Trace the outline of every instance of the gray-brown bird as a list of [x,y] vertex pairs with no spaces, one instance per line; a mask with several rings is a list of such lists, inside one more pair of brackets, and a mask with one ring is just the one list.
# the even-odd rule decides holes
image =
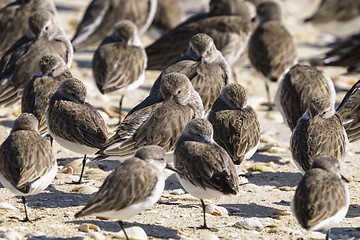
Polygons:
[[349,207],[349,195],[348,188],[341,178],[340,171],[340,165],[337,159],[331,156],[323,155],[319,155],[314,158],[314,161],[310,169],[303,177],[299,183],[293,199],[291,203],[291,209],[294,216],[298,221],[302,227],[309,231],[320,230],[327,230],[326,239],[328,240],[331,228],[336,226],[344,219]]
[[40,134],[44,134],[47,130],[46,119],[46,112],[50,99],[57,89],[62,82],[68,79],[72,78],[72,75],[63,59],[59,55],[48,54],[43,56],[40,60],[39,65],[39,74],[35,74],[25,88],[22,96],[21,107],[22,112],[32,113],[39,121],[39,130]]
[[157,9],[157,0],[93,0],[88,6],[81,22],[77,28],[76,32],[72,40],[72,45],[76,51],[88,48],[92,46],[97,46],[106,36],[110,35],[116,23],[122,20],[130,20],[137,26],[140,35],[146,32],[153,20]]
[[31,79],[33,75],[39,71],[39,62],[42,56],[49,53],[58,55],[64,59],[68,67],[71,65],[73,56],[72,47],[66,35],[61,26],[59,26],[53,14],[47,11],[43,10],[35,13],[29,18],[29,32],[21,38],[10,48],[4,54],[0,61],[0,106],[8,106],[15,103],[20,100],[25,86]]
[[233,83],[227,85],[215,102],[210,112],[208,119],[214,127],[214,140],[222,147],[226,150],[233,160],[234,164],[240,164],[243,160],[251,158],[256,151],[260,142],[260,124],[256,112],[248,103],[245,90],[242,85]]
[[[28,27],[27,23],[30,16],[34,13],[39,10],[46,10],[51,12],[56,16],[57,14],[55,5],[52,0],[12,0],[10,5],[4,6],[4,8],[0,10],[0,56],[2,56],[6,50],[10,47],[21,37],[28,31]],[[6,2],[2,0],[1,2]]]
[[295,63],[296,59],[296,50],[294,40],[290,34],[282,24],[281,19],[281,11],[280,7],[277,3],[268,1],[260,4],[257,8],[257,18],[260,22],[259,24],[251,36],[248,45],[248,55],[252,66],[266,78],[265,83],[269,107],[270,111],[272,108],[270,93],[268,84],[268,80],[276,82],[281,75]]
[[55,155],[48,141],[41,136],[38,131],[38,120],[30,113],[22,113],[15,121],[9,136],[6,139],[0,146],[0,181],[3,186],[7,188],[15,194],[22,196],[25,212],[25,217],[24,221],[30,221],[27,213],[25,196],[38,194],[39,193],[48,187],[54,178],[58,170]]
[[168,66],[178,58],[182,54],[186,51],[191,37],[198,33],[204,33],[210,36],[213,40],[217,49],[222,52],[229,65],[233,64],[241,54],[246,46],[251,30],[251,22],[248,8],[243,0],[212,0],[210,3],[210,12],[196,15],[190,18],[162,36],[152,44],[146,48],[148,59],[148,65],[147,69],[154,70],[162,70]]

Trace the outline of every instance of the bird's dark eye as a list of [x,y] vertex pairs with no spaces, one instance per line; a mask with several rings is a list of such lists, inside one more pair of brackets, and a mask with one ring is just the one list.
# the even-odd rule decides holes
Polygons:
[[182,90],[178,90],[177,93],[178,94],[180,94]]
[[47,26],[46,25],[45,30],[48,30],[50,28]]

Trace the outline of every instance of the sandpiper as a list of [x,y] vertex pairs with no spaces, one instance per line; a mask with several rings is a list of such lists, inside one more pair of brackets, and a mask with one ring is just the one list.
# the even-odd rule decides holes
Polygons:
[[190,121],[186,126],[181,136],[176,144],[173,157],[174,161],[174,167],[181,173],[177,173],[177,178],[185,190],[192,195],[200,199],[202,204],[204,224],[202,228],[207,228],[205,213],[205,204],[203,199],[215,198],[228,194],[236,195],[239,190],[239,185],[238,178],[235,167],[231,158],[225,150],[213,141],[213,128],[210,122],[205,119],[197,118]]
[[344,182],[341,180],[340,169],[340,165],[337,159],[331,156],[319,155],[315,157],[310,170],[305,174],[299,183],[295,193],[295,195],[291,203],[291,208],[292,212],[302,227],[309,231],[320,230],[327,230],[326,239],[329,239],[329,236],[331,228],[339,224],[344,219],[349,207],[349,196],[348,189]]
[[84,154],[83,164],[79,181],[76,183],[81,183],[86,162],[86,158],[87,154],[94,154],[101,148],[108,138],[108,134],[106,125],[103,119],[96,109],[89,103],[85,102],[86,94],[86,89],[84,85],[80,80],[73,78],[63,81],[51,98],[49,104],[46,114],[46,119],[48,131],[53,139],[62,146],[76,153]]
[[137,1],[129,0],[93,0],[88,6],[81,22],[77,28],[76,33],[72,40],[72,45],[76,51],[88,48],[95,45],[95,46],[99,44],[101,40],[111,33],[115,24],[121,20],[130,20],[136,25],[139,30],[139,34],[141,35],[146,32],[146,31],[153,21],[157,7],[157,0],[135,0]]
[[127,239],[129,238],[125,231],[122,221],[128,219],[149,208],[155,204],[161,196],[164,189],[165,183],[164,177],[162,171],[167,165],[165,161],[165,150],[159,146],[151,145],[140,148],[136,151],[134,156],[126,160],[107,177],[94,198],[90,200],[84,208],[75,215],[75,217],[90,216],[94,216],[118,219],[121,227],[124,232]]
[[4,186],[17,195],[21,195],[23,202],[26,216],[24,221],[30,221],[27,213],[25,196],[38,194],[50,185],[58,170],[55,156],[50,145],[38,132],[38,121],[35,116],[30,113],[22,113],[15,121],[10,134],[0,147],[0,181]]
[[319,96],[327,96],[332,104],[335,105],[335,97],[336,95],[334,85],[330,77],[323,71],[311,66],[300,64],[296,64],[285,74],[280,83],[275,99],[276,106],[280,111],[283,117],[284,121],[289,127],[291,131],[294,129],[299,119],[307,109],[312,99]]
[[61,82],[66,80],[72,78],[72,75],[63,59],[60,56],[52,54],[47,54],[40,59],[39,66],[40,71],[39,74],[35,74],[25,88],[22,96],[21,107],[22,112],[32,113],[39,121],[39,130],[40,134],[44,134],[47,130],[46,121],[46,111],[51,97],[55,92],[59,86]]
[[187,123],[192,119],[198,117],[203,117],[204,112],[202,102],[200,96],[194,89],[190,81],[185,75],[178,73],[171,73],[164,76],[161,82],[160,91],[165,101],[152,104],[131,113],[126,116],[117,129],[115,134],[107,141],[102,150],[97,153],[101,155],[97,159],[103,158],[109,155],[122,156],[127,156],[131,155],[139,148],[146,145],[158,145],[164,148],[166,152],[170,152],[174,149],[176,141],[180,136]]
[[20,100],[22,94],[25,86],[31,79],[33,75],[39,71],[39,64],[40,58],[46,54],[57,54],[63,58],[68,67],[71,65],[73,56],[72,51],[72,47],[62,27],[58,25],[53,14],[47,11],[43,10],[35,13],[29,18],[29,31],[10,48],[4,54],[0,61],[0,106],[8,106]]
[[270,93],[268,84],[268,80],[276,82],[283,73],[295,63],[296,59],[296,50],[293,38],[287,30],[282,24],[281,19],[281,11],[280,7],[277,3],[268,1],[260,4],[257,8],[257,18],[260,22],[250,38],[248,46],[248,55],[252,66],[266,78],[265,83],[269,107],[270,111],[272,108]]
[[216,46],[222,53],[230,66],[239,58],[247,43],[251,29],[251,24],[249,12],[247,6],[243,0],[212,0],[210,3],[210,12],[203,14],[199,14],[192,17],[179,25],[165,34],[151,45],[146,48],[148,59],[148,65],[147,69],[154,70],[162,70],[176,60],[176,58],[185,52],[191,37],[198,33],[204,33],[209,35],[213,40]]
[[240,164],[245,159],[251,158],[256,151],[260,142],[260,124],[256,112],[248,103],[245,90],[243,86],[239,84],[231,83],[224,88],[221,94],[214,104],[208,118],[214,129],[214,139],[219,145],[225,149],[232,158],[235,164]]

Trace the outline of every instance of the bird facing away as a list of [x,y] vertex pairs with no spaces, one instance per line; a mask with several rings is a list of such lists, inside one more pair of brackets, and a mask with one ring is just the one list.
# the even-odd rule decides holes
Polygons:
[[200,96],[194,89],[190,81],[185,75],[178,73],[166,74],[161,82],[160,90],[161,94],[165,100],[140,109],[126,116],[117,129],[115,134],[107,141],[102,150],[98,152],[99,158],[103,158],[109,155],[114,156],[127,156],[131,155],[139,148],[146,145],[158,145],[164,148],[166,152],[172,152],[177,141],[186,125],[192,118],[203,117],[204,111]]
[[349,203],[349,195],[347,187],[340,177],[340,165],[337,159],[333,157],[325,155],[319,155],[315,157],[310,170],[305,174],[299,183],[295,193],[295,195],[291,203],[291,209],[293,214],[303,228],[310,231],[319,230],[327,230],[326,239],[329,239],[329,236],[331,228],[339,224],[344,218],[348,211]]
[[33,75],[39,71],[39,64],[40,58],[46,54],[57,54],[63,58],[69,68],[72,61],[72,47],[65,33],[55,20],[54,15],[47,11],[44,10],[35,12],[29,19],[29,32],[21,38],[11,47],[4,54],[0,61],[0,106],[8,106],[20,100],[25,86],[31,79]]
[[163,148],[153,145],[138,148],[133,157],[127,159],[107,177],[94,198],[90,200],[84,208],[75,215],[75,217],[90,216],[94,216],[118,219],[121,227],[125,234],[127,239],[129,239],[124,229],[122,221],[131,218],[141,212],[153,206],[161,196],[164,189],[165,183],[164,177],[161,171],[166,167],[165,156],[166,152]]
[[336,158],[340,163],[344,162],[346,156],[349,150],[348,147],[348,138],[343,125],[341,116],[335,111],[334,106],[327,97],[319,96],[321,97],[315,97],[310,103],[308,108],[298,122],[292,133],[290,141],[290,148],[292,155],[292,157],[296,165],[302,173],[306,172],[309,170],[315,156],[321,154],[325,154]]
[[40,134],[44,134],[47,130],[46,121],[46,112],[51,96],[55,93],[61,82],[66,80],[72,78],[72,74],[67,67],[65,62],[60,56],[51,54],[47,54],[40,59],[39,66],[40,71],[39,74],[35,74],[25,88],[22,96],[21,107],[22,112],[32,113],[39,121],[39,130]]
[[340,104],[337,109],[338,114],[342,117],[344,127],[350,142],[354,142],[360,140],[360,113],[359,115],[360,109],[360,80],[355,83],[349,91],[348,91]]
[[38,131],[38,120],[30,113],[22,113],[15,121],[9,136],[5,140],[0,147],[0,181],[2,185],[17,195],[21,195],[23,202],[26,216],[24,221],[30,221],[27,213],[25,196],[38,194],[50,185],[57,172],[57,161],[50,145],[46,139],[42,138]]
[[224,86],[227,85],[230,80],[231,72],[230,68],[220,51],[216,49],[216,47],[211,37],[202,33],[200,33],[193,36],[190,41],[188,49],[185,54],[181,56],[173,63],[162,72],[155,82],[150,92],[150,95],[159,90],[162,77],[167,74],[173,72],[181,73],[189,78],[194,88],[199,94],[203,103],[205,112],[209,112],[217,97],[219,97]]
[[257,19],[260,21],[258,26],[252,34],[249,41],[248,48],[248,55],[252,66],[266,78],[265,83],[269,106],[269,110],[272,110],[271,99],[267,80],[275,81],[289,68],[296,62],[296,50],[293,38],[282,24],[281,19],[281,11],[280,7],[277,3],[268,1],[260,4],[257,8]]
[[251,31],[251,23],[248,9],[243,0],[210,0],[210,12],[196,15],[187,20],[165,34],[145,49],[148,56],[148,65],[147,69],[154,70],[162,70],[176,60],[176,58],[185,52],[191,37],[198,33],[204,33],[210,36],[213,40],[218,50],[221,51],[230,66],[238,59],[245,47]]
[[124,20],[117,23],[114,27],[112,35],[105,38],[95,52],[92,63],[93,74],[97,85],[102,94],[106,94],[120,89],[122,96],[120,102],[120,112],[124,94],[129,90],[137,89],[145,80],[145,71],[147,63],[147,58],[146,53],[137,33],[137,29],[135,24],[128,20]]
[[314,58],[310,60],[311,64],[317,66],[339,66],[347,68],[347,74],[356,74],[360,73],[360,33],[347,37],[339,42],[335,43],[331,50],[319,57]]
[[76,32],[72,40],[72,45],[76,51],[88,48],[92,46],[97,46],[101,40],[110,34],[115,24],[122,20],[130,20],[136,25],[139,30],[139,34],[141,35],[146,32],[146,31],[153,21],[157,7],[157,0],[135,0],[137,1],[129,0],[93,0],[88,6],[81,22],[77,28]]
[[359,31],[358,27],[360,22],[360,1],[356,0],[322,0],[318,8],[312,16],[305,19],[304,22],[310,22],[322,30],[329,33],[337,35],[347,35],[355,33]]
[[73,78],[63,81],[51,98],[49,104],[46,114],[46,119],[48,131],[52,138],[63,147],[77,153],[84,154],[82,170],[79,181],[76,183],[81,183],[82,178],[86,162],[86,158],[87,154],[94,154],[101,148],[108,138],[108,134],[106,125],[103,119],[96,109],[89,103],[85,102],[86,94],[86,89],[84,85],[80,80]]
[[0,56],[2,56],[6,50],[10,47],[20,38],[26,33],[28,29],[27,22],[30,16],[34,13],[39,10],[45,10],[49,11],[56,16],[57,14],[55,5],[52,0],[16,0],[18,1],[12,0],[12,3],[0,10]]
[[208,118],[213,126],[214,132],[214,140],[227,151],[235,164],[240,164],[245,159],[249,159],[256,151],[260,142],[260,124],[255,110],[248,104],[245,90],[242,85],[232,83],[225,86],[225,87],[220,95],[215,102],[212,108]]
[[158,29],[162,31],[168,31],[175,27],[179,24],[181,23],[184,10],[183,11],[181,0],[158,0],[157,10],[153,21],[152,26],[154,26]]
[[311,66],[299,64],[296,64],[285,74],[280,83],[275,99],[275,103],[283,117],[284,121],[289,127],[291,131],[294,129],[299,119],[307,109],[312,99],[319,96],[328,96],[331,104],[335,105],[335,89],[331,78],[323,71]]
[[226,151],[213,141],[213,129],[211,123],[205,119],[197,118],[190,121],[186,126],[184,131],[176,144],[173,157],[174,163],[174,167],[180,172],[177,177],[182,186],[187,192],[201,200],[203,211],[204,224],[201,228],[208,228],[206,223],[205,212],[205,204],[203,199],[215,198],[228,194],[236,195],[239,190],[239,183],[235,167],[231,158]]

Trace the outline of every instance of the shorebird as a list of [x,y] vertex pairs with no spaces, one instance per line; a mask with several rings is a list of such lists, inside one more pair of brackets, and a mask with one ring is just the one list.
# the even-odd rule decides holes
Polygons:
[[305,19],[304,22],[310,22],[319,28],[323,30],[332,34],[339,35],[345,35],[357,33],[359,31],[358,27],[360,22],[360,2],[357,0],[322,0],[317,10],[313,14],[312,16]]
[[72,75],[63,59],[59,55],[47,54],[40,59],[39,66],[40,71],[39,74],[35,74],[25,88],[22,96],[21,107],[22,112],[32,113],[39,121],[39,130],[40,134],[44,134],[47,130],[46,121],[46,112],[51,96],[55,93],[61,82],[66,80],[72,78]]
[[333,83],[330,77],[323,71],[311,66],[299,64],[295,64],[284,76],[279,85],[275,99],[276,106],[282,114],[284,121],[289,127],[291,131],[294,129],[299,119],[307,109],[311,101],[314,97],[323,96],[328,96],[331,103],[334,106],[336,93]]
[[336,66],[347,67],[347,74],[356,74],[360,73],[360,33],[355,35],[350,36],[334,44],[331,50],[330,50],[321,56],[316,58],[310,59],[311,64],[317,66]]
[[39,71],[39,64],[40,58],[46,54],[57,54],[63,58],[69,68],[71,64],[73,55],[72,52],[72,47],[64,31],[57,23],[53,14],[47,11],[43,10],[35,13],[29,18],[29,31],[10,48],[4,54],[0,61],[0,106],[8,106],[20,100],[24,88],[31,79],[33,75]]
[[255,110],[248,104],[245,90],[242,85],[233,83],[226,86],[214,104],[209,115],[208,119],[213,126],[214,132],[214,140],[222,147],[226,150],[233,160],[234,164],[240,164],[245,159],[251,158],[256,151],[260,142],[260,124]]
[[196,15],[187,20],[168,32],[161,37],[152,44],[146,48],[148,59],[148,65],[147,69],[152,70],[162,70],[176,60],[176,58],[185,52],[191,37],[198,33],[204,33],[209,35],[214,41],[216,48],[220,50],[230,66],[239,58],[245,47],[251,31],[251,24],[249,12],[247,6],[243,0],[212,0],[210,3],[210,12]]
[[114,91],[119,90],[121,94],[120,105],[120,114],[122,107],[122,103],[124,95],[127,91],[135,89],[143,83],[145,79],[145,71],[147,63],[147,58],[146,53],[137,33],[136,25],[130,21],[126,20],[123,20],[115,24],[112,35],[105,38],[95,52],[92,61],[93,74],[97,85],[102,94],[106,94]]
[[84,154],[83,163],[80,177],[77,183],[81,183],[86,162],[86,158],[87,154],[94,154],[101,148],[108,138],[108,134],[105,122],[96,109],[89,103],[85,102],[86,94],[86,89],[84,85],[80,80],[73,78],[63,81],[51,98],[49,104],[46,114],[46,119],[48,131],[52,138],[63,147],[77,153]]
[[341,116],[336,112],[334,106],[327,97],[321,97],[315,97],[310,103],[308,108],[301,118],[299,119],[297,124],[292,133],[290,141],[290,148],[292,155],[292,157],[296,165],[302,173],[307,172],[310,168],[314,157],[320,154],[324,154],[337,158],[340,164],[344,162],[346,156],[349,150],[348,145],[348,139],[343,124]]
[[0,147],[0,181],[2,185],[17,195],[21,195],[23,201],[25,212],[25,217],[24,221],[30,221],[27,213],[25,196],[38,194],[50,185],[58,170],[56,158],[48,141],[41,137],[38,131],[38,120],[31,113],[22,113],[15,121],[10,134]]
[[181,0],[158,0],[157,10],[153,21],[152,26],[154,26],[158,29],[162,31],[168,31],[175,27],[179,24],[181,23],[183,15],[183,10]]
[[205,112],[209,112],[216,98],[220,96],[221,92],[225,85],[227,85],[230,80],[231,72],[229,65],[219,50],[218,51],[211,37],[202,33],[200,33],[193,36],[190,40],[188,50],[173,63],[163,71],[154,83],[150,92],[150,95],[159,90],[162,77],[167,74],[173,72],[181,73],[187,76],[190,80],[194,88],[199,94],[203,103]]
[[204,224],[201,228],[209,229],[206,223],[205,206],[203,199],[215,198],[228,194],[236,195],[240,189],[235,167],[231,158],[226,151],[213,141],[213,128],[210,122],[205,119],[197,118],[190,121],[186,126],[181,136],[176,143],[173,157],[175,169],[179,171],[177,178],[185,190],[192,195],[200,199],[202,204]]
[[76,33],[72,40],[72,45],[76,51],[88,48],[95,45],[96,46],[105,37],[110,34],[115,24],[121,20],[130,20],[136,25],[139,30],[139,34],[141,35],[146,32],[153,20],[157,9],[157,0],[135,0],[137,1],[129,0],[93,0],[88,6],[81,22],[77,28]]
[[287,30],[282,24],[281,19],[281,11],[280,7],[277,3],[268,1],[260,4],[257,8],[257,18],[260,22],[259,24],[251,36],[248,45],[248,55],[252,66],[266,78],[265,83],[269,107],[270,111],[272,108],[270,93],[267,80],[270,80],[274,82],[296,62],[296,50],[293,38]]
[[176,141],[180,136],[187,123],[192,119],[198,117],[203,117],[204,111],[200,96],[194,89],[188,78],[182,74],[178,73],[171,73],[164,76],[161,82],[160,91],[164,101],[155,103],[128,114],[121,123],[117,129],[115,134],[105,143],[101,151],[98,152],[99,156],[95,159],[101,159],[110,156],[127,156],[131,155],[139,148],[146,145],[158,145],[164,148],[166,152],[170,152],[174,149]]
[[8,5],[0,10],[0,56],[2,56],[6,50],[10,47],[21,37],[27,32],[28,28],[26,24],[30,16],[34,13],[39,10],[45,10],[49,11],[56,16],[57,14],[55,5],[52,0],[16,0],[18,1],[12,0],[12,3]]
[[121,227],[127,239],[129,238],[125,231],[122,221],[128,219],[149,208],[155,204],[161,196],[164,189],[165,183],[164,177],[162,171],[165,167],[169,168],[165,161],[165,150],[159,146],[152,145],[139,148],[133,157],[127,159],[107,177],[94,198],[91,199],[82,210],[76,213],[75,217],[90,216],[94,216],[118,219]]
[[344,219],[349,207],[349,196],[348,189],[344,182],[341,180],[340,169],[340,165],[337,159],[333,157],[324,155],[320,155],[315,158],[310,170],[305,174],[299,183],[295,193],[295,195],[291,203],[291,208],[292,212],[302,227],[309,231],[320,230],[327,230],[326,239],[329,239],[329,236],[331,228],[339,224]]
[[337,109],[338,114],[342,117],[344,127],[350,142],[354,142],[360,140],[360,113],[359,115],[360,109],[360,80],[355,83],[352,87],[347,93],[340,104]]

